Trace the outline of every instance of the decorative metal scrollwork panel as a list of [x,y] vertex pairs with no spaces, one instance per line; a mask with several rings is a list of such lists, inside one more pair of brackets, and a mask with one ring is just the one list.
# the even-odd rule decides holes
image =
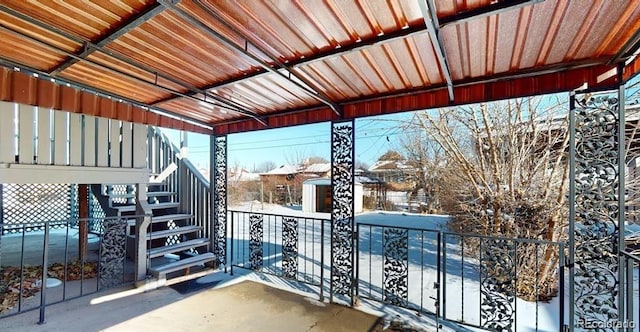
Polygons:
[[618,99],[599,95],[578,102],[575,112],[575,150],[575,178],[571,179],[575,184],[575,227],[572,235],[575,241],[574,262],[574,304],[575,316],[578,320],[604,326],[619,319],[619,309],[617,303],[617,295],[619,286],[618,273],[618,242],[620,233],[617,224],[618,214],[622,203],[618,199],[617,189],[620,183],[618,159],[619,149],[617,136],[619,123],[618,112]]
[[283,217],[282,244],[283,247],[282,252],[283,261],[282,259],[283,277],[288,278],[295,279],[298,271],[298,220],[295,218],[291,218]]
[[384,291],[383,298],[384,302],[399,306],[408,307],[408,230],[397,228],[384,228],[383,235],[384,242],[383,246],[384,266],[384,274],[383,279]]
[[515,331],[515,312],[516,282],[516,264],[517,256],[515,244],[513,240],[493,239],[480,239],[480,252],[481,310],[481,318],[480,322],[482,327],[492,331]]
[[331,286],[334,294],[351,296],[352,288],[352,274],[354,269],[353,254],[353,246],[354,234],[353,230],[354,214],[353,207],[354,191],[353,187],[354,175],[354,129],[353,122],[333,123],[332,126],[332,201],[332,245]]
[[249,268],[253,270],[261,270],[263,266],[263,215],[250,215],[249,218]]
[[214,178],[215,182],[213,185],[214,189],[214,207],[215,211],[214,232],[214,246],[213,250],[219,264],[226,265],[227,228],[227,136],[215,137],[214,152]]
[[123,219],[109,219],[104,221],[102,227],[104,231],[100,245],[100,266],[99,270],[100,280],[100,289],[116,286],[121,284],[124,277],[124,266],[126,251],[125,245],[126,241],[126,229],[127,221]]

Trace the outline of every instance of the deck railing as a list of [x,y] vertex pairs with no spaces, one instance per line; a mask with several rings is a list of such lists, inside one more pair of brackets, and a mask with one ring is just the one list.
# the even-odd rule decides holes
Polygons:
[[146,152],[147,126],[139,124],[82,114],[65,112],[46,108],[0,101],[0,111],[3,115],[3,119],[0,123],[0,164],[16,164],[74,166],[87,166],[121,168],[137,168],[141,169],[146,167]]
[[[564,244],[554,242],[452,233],[434,229],[358,223],[357,228],[357,264],[356,278],[358,282],[356,293],[358,297],[405,308],[432,315],[436,320],[453,322],[493,331],[559,331],[564,329]],[[554,320],[540,318],[549,312],[558,312]],[[545,280],[542,270],[549,272],[551,276]],[[556,259],[548,259],[550,254]]]
[[229,253],[230,257],[231,273],[234,274],[234,268],[241,268],[285,278],[286,279],[319,287],[319,298],[324,299],[325,256],[330,245],[329,233],[331,228],[330,220],[326,219],[302,216],[291,216],[245,211],[228,211],[230,216],[230,245]]
[[[627,276],[626,279],[626,306],[625,310],[626,318],[622,320],[622,327],[631,330],[637,330],[640,326],[640,257],[635,254],[625,250],[620,252],[621,256],[626,267]],[[585,324],[580,324],[584,327]]]
[[[46,306],[58,303],[126,284],[134,281],[134,264],[126,259],[127,255],[125,243],[127,223],[142,217],[136,216],[93,219],[72,219],[60,221],[52,221],[14,225],[0,225],[0,230],[9,235],[2,236],[3,248],[0,287],[0,319],[33,310],[40,310],[40,323],[44,323]],[[90,234],[86,254],[80,253],[78,238],[79,223],[100,224],[99,234]]]
[[181,204],[180,209],[180,213],[189,213],[194,215],[194,224],[203,228],[199,237],[206,237],[210,238],[212,234],[210,212],[212,195],[208,179],[202,174],[198,170],[187,158],[182,158],[180,148],[170,141],[168,137],[157,128],[150,128],[149,133],[149,166],[152,173],[159,174],[173,163],[177,166],[177,171],[173,172],[163,181],[165,186],[166,190],[177,193]]

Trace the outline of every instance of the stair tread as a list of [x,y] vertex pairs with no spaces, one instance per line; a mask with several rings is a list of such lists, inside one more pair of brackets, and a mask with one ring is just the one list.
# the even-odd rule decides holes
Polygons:
[[[166,214],[168,215],[152,216],[151,224],[152,223],[157,223],[166,222],[171,220],[176,221],[181,220],[185,220],[193,218],[194,216],[190,214]],[[128,219],[129,223],[127,223],[131,226],[135,226],[137,220],[133,219]]]
[[214,254],[210,252],[208,252],[199,255],[183,259],[177,261],[162,265],[149,268],[149,270],[154,276],[162,275],[173,272],[192,266],[211,261],[216,258]]
[[178,194],[176,192],[168,191],[150,191],[152,192],[147,192],[147,196],[149,197],[166,196],[170,196]]
[[168,215],[153,216],[152,218],[152,222],[154,223],[159,222],[163,222],[171,220],[175,220],[173,221],[180,220],[189,219],[193,217],[193,215],[189,214],[166,214]]
[[155,203],[149,204],[150,208],[153,209],[161,209],[168,208],[179,207],[181,203],[177,202],[162,202],[160,203]]
[[111,198],[135,198],[136,196],[135,194],[131,193],[132,194],[117,193],[115,194],[113,193],[105,195]]
[[163,256],[163,255],[196,247],[207,245],[209,243],[209,239],[205,238],[200,238],[191,240],[168,246],[166,246],[149,249],[148,252],[149,257],[152,258]]
[[189,233],[201,230],[200,226],[191,225],[189,226],[184,226],[173,229],[169,229],[160,231],[156,231],[147,233],[147,240],[151,239],[155,239],[164,238],[169,236]]
[[[177,202],[164,202],[160,203],[157,203],[149,204],[149,206],[152,210],[155,209],[163,209],[179,207],[181,203]],[[112,208],[117,210],[121,212],[132,212],[136,210],[136,206],[134,205],[120,205],[118,206],[113,206]]]
[[117,210],[121,212],[131,212],[136,211],[136,206],[134,205],[120,205],[118,206],[113,206],[112,208]]

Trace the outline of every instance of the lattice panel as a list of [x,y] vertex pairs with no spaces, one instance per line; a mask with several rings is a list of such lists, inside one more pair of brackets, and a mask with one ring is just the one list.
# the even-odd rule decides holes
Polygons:
[[[72,206],[77,200],[72,191],[72,185],[66,184],[4,184],[2,192],[3,221],[5,228],[2,234],[21,232],[21,229],[6,229],[7,227],[41,223],[57,221],[66,221],[72,218]],[[44,225],[24,228],[26,232],[44,230]],[[53,223],[52,228],[57,227]]]
[[[181,243],[181,235],[174,235],[167,237],[165,241],[165,246],[175,245],[176,244]],[[178,225],[176,225],[174,221],[171,221],[167,222],[167,228],[173,230],[179,228]]]
[[107,190],[108,194],[113,195],[134,195],[133,198],[123,197],[113,197],[111,198],[114,203],[123,204],[135,203],[135,196],[136,186],[130,185],[108,185]]
[[103,223],[100,221],[106,218],[106,214],[102,208],[99,202],[89,188],[89,231],[95,233],[102,234],[104,231]]

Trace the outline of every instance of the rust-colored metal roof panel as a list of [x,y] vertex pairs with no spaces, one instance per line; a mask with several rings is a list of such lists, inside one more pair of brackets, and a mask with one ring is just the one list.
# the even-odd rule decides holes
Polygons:
[[377,0],[341,1],[337,0],[319,1],[314,0],[298,1],[279,0],[275,1],[227,0],[225,1],[202,1],[203,6],[216,13],[254,43],[282,61],[291,61],[304,57],[308,57],[318,52],[324,52],[376,36],[408,27],[423,24],[423,19],[418,4],[413,2],[396,0]]
[[279,76],[275,74],[269,74],[260,76],[248,81],[243,81],[215,90],[216,95],[231,97],[240,102],[253,108],[257,113],[262,114],[278,110],[302,108],[319,104],[316,100],[299,87]]
[[4,5],[33,18],[60,29],[88,40],[94,40],[105,34],[112,28],[143,9],[148,4],[152,4],[156,1],[135,0],[131,1],[120,0],[116,1],[84,1],[78,0],[56,1],[28,1],[0,0],[0,4]]
[[[156,106],[168,109],[176,110],[176,113],[206,122],[229,120],[233,119],[235,115],[225,111],[221,111],[219,108],[207,103],[201,102],[192,99],[180,98],[170,101],[157,104]],[[199,98],[203,98],[203,95],[195,95]]]
[[[614,55],[621,46],[621,40],[627,40],[630,36],[625,39],[615,38],[622,31],[634,31],[640,28],[640,13],[637,5],[631,5],[627,2],[613,2],[545,1],[536,4],[502,12],[462,23],[443,27],[441,31],[451,73],[454,81],[483,77],[498,73],[513,72],[565,62],[569,63],[589,59],[596,59],[606,55]],[[626,28],[617,23],[621,17],[630,20]],[[611,26],[615,26],[615,32],[611,31]]]
[[147,103],[166,97],[168,94],[160,89],[151,87],[150,85],[146,85],[123,75],[115,74],[108,70],[102,69],[86,63],[76,63],[61,73],[60,76],[80,83],[115,93],[122,96]]
[[438,66],[433,66],[435,55],[426,33],[396,40],[380,45],[304,65],[297,67],[309,79],[316,79],[321,87],[325,87],[325,91],[333,100],[347,100],[375,94],[386,93],[441,84],[444,80]]
[[437,13],[438,17],[445,17],[454,15],[460,12],[465,12],[487,6],[495,2],[494,0],[436,0],[435,3],[436,3]]
[[108,49],[122,54],[163,74],[175,76],[192,85],[199,86],[255,70],[256,66],[244,60],[240,54],[229,49],[216,40],[186,22],[170,11],[166,11],[153,18],[136,29],[126,34],[108,46]]
[[40,41],[45,42],[64,51],[73,52],[81,48],[81,44],[41,28],[30,23],[2,12],[0,14],[0,55],[14,61],[22,62],[31,67],[42,70],[46,70],[54,66],[63,61],[67,57],[61,52],[53,52],[51,48],[43,45]]

